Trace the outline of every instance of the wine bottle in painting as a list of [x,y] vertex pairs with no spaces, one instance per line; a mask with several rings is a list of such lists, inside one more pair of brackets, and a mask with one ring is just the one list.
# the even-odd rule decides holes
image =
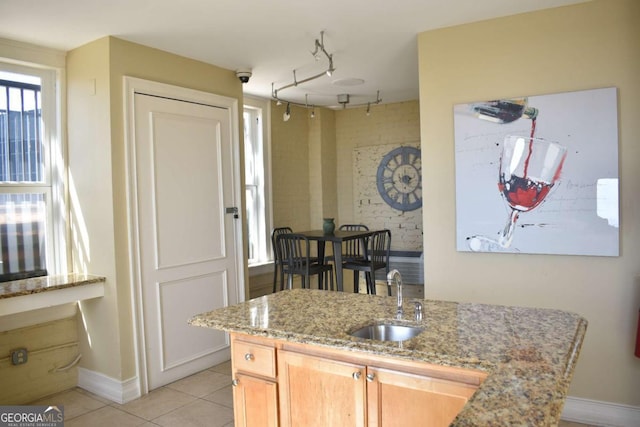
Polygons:
[[511,123],[520,118],[525,118],[535,120],[538,114],[538,109],[528,106],[527,98],[518,98],[516,99],[510,99],[494,100],[469,104],[470,112],[476,117],[480,119],[496,123],[503,124]]

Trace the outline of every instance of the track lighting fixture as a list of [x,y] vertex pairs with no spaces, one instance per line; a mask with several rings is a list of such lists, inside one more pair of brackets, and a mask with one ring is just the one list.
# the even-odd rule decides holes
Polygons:
[[305,94],[305,107],[307,108],[311,108],[310,118],[315,118],[315,110],[313,106],[309,107],[308,102],[308,94]]
[[340,103],[343,107],[343,109],[347,107],[346,106],[349,102],[350,99],[349,94],[339,94],[337,97],[338,103]]
[[283,121],[287,121],[291,118],[290,103],[287,103],[286,109],[284,113],[283,114]]
[[331,77],[335,69],[333,65],[333,60],[332,56],[329,56],[329,67],[326,71],[326,75],[329,77]]
[[[274,83],[272,83],[272,97],[276,102],[280,106],[283,102],[287,102],[287,109],[282,117],[286,122],[290,117],[290,104],[307,108],[312,110],[310,117],[314,117],[315,113],[314,109],[318,106],[329,107],[335,107],[335,104],[321,104],[313,102],[309,103],[309,95],[305,94],[305,104],[280,96],[282,91],[307,83],[325,76],[332,76],[336,70],[333,59],[333,55],[326,50],[324,42],[324,31],[320,31],[320,39],[315,40],[314,50],[311,53],[315,60],[319,61],[324,58],[328,61],[327,69],[320,73],[299,80],[295,68],[292,73],[293,78],[292,82],[276,88]],[[353,96],[362,97],[362,95],[358,95],[342,94],[338,95],[337,103],[341,105],[343,109],[348,107],[355,107],[367,105],[367,114],[369,114],[370,104],[379,104],[382,100],[379,95],[379,90],[376,95],[375,100],[357,104],[350,103]]]

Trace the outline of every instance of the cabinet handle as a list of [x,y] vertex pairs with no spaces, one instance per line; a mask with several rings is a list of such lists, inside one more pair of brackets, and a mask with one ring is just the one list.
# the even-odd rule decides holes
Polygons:
[[244,357],[246,361],[250,361],[254,359],[254,356],[250,353],[246,353],[244,356]]
[[234,387],[238,386],[239,382],[239,380],[237,379],[233,379],[232,382],[232,386]]
[[375,378],[375,374],[370,373],[372,374],[368,374],[367,373],[366,378],[368,382],[373,382]]
[[361,372],[357,371],[355,372],[353,372],[352,376],[354,380],[359,380],[361,377]]

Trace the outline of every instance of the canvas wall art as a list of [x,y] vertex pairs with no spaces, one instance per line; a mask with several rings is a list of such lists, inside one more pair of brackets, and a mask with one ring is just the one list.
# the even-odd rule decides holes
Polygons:
[[617,256],[619,251],[617,88],[597,89],[518,98],[471,102],[454,106],[457,251],[610,256]]

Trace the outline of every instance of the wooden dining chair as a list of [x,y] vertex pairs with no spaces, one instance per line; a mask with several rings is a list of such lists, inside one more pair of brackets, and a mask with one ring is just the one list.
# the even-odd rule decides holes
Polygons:
[[[364,259],[351,260],[343,262],[343,269],[349,269],[354,271],[354,292],[359,293],[359,273],[364,271],[367,289],[367,293],[372,294],[376,294],[375,276],[376,271],[384,268],[387,275],[389,271],[389,263],[391,239],[391,231],[386,229],[377,231],[369,238],[369,245],[367,251],[368,256]],[[388,295],[391,296],[391,289],[388,285]]]
[[276,244],[276,240],[279,235],[293,232],[292,228],[288,227],[277,227],[272,230],[271,236],[271,240],[274,258],[274,266],[273,289],[274,294],[277,290],[278,276],[279,270],[282,276],[281,264]]
[[293,287],[293,275],[300,275],[302,279],[302,288],[310,287],[310,277],[314,275],[318,275],[318,285],[319,289],[334,290],[333,269],[331,264],[320,263],[317,259],[310,256],[310,243],[308,238],[304,235],[292,233],[284,233],[277,236],[276,241],[276,246],[280,263],[281,274],[280,279],[280,289],[284,290],[284,275],[287,274],[287,286],[289,290]]

